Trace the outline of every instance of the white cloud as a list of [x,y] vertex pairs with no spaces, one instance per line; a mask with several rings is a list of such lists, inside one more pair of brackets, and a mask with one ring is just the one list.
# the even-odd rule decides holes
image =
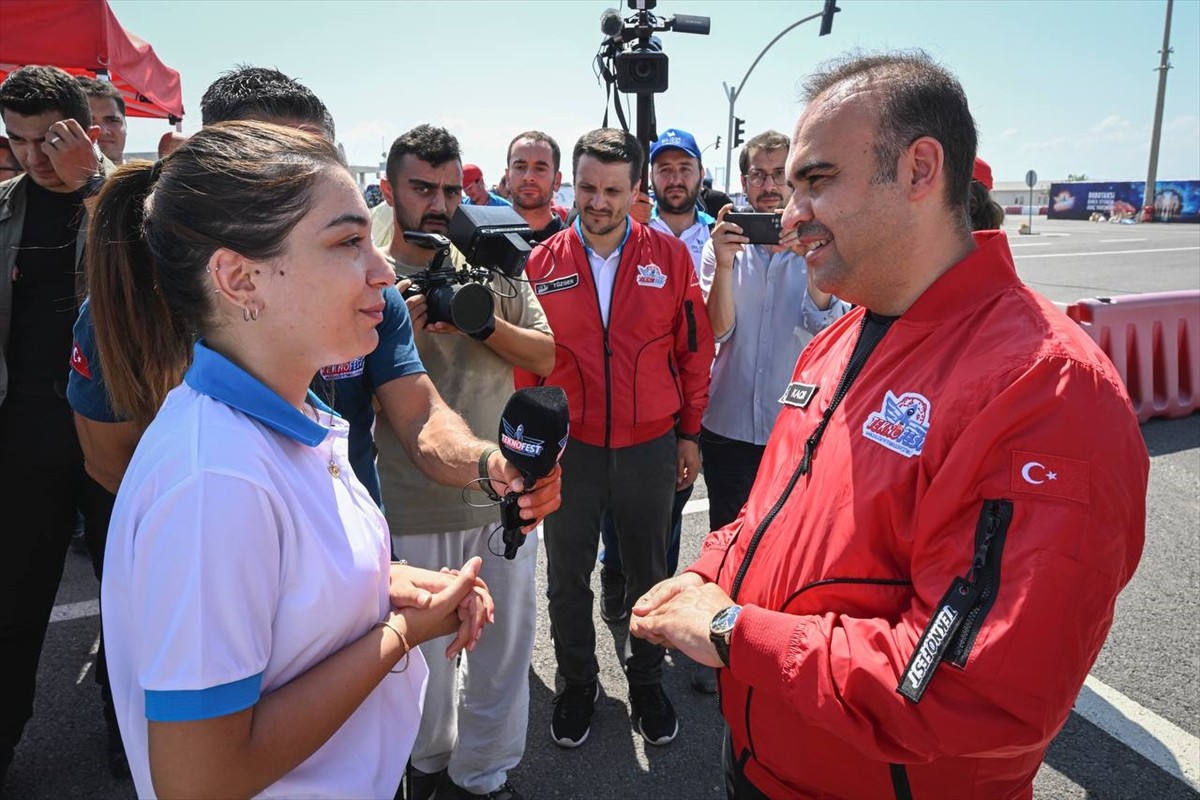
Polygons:
[[1128,129],[1131,123],[1115,114],[1106,117],[1091,128],[1091,132],[1097,134]]

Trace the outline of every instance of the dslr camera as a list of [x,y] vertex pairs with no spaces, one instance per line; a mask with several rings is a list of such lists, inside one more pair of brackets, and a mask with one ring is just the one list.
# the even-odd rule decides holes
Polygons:
[[[509,207],[491,206],[459,206],[449,225],[449,237],[421,232],[404,232],[405,241],[436,251],[428,268],[405,277],[413,281],[403,296],[426,295],[428,322],[447,322],[469,335],[484,338],[494,327],[494,298],[490,283],[495,274],[512,281],[520,278],[531,250],[530,240],[533,232],[521,217]],[[449,257],[452,243],[463,255],[467,265],[458,269]]]

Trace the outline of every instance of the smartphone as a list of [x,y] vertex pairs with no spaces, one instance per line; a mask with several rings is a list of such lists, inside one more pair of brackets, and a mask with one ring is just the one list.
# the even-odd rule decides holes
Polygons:
[[774,213],[744,212],[731,212],[725,215],[725,220],[741,227],[744,235],[748,237],[751,244],[758,244],[775,245],[779,243],[781,232],[781,216]]

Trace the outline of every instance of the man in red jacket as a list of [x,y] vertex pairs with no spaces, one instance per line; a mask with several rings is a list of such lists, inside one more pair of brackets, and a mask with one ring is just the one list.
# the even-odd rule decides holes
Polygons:
[[[526,272],[556,334],[556,364],[545,384],[562,386],[569,399],[571,440],[563,456],[563,501],[560,511],[545,521],[550,616],[555,638],[555,654],[566,689],[556,698],[550,733],[560,747],[577,747],[586,739],[599,690],[590,578],[596,559],[601,514],[612,508],[627,581],[626,607],[666,576],[671,507],[676,491],[693,483],[700,469],[698,438],[701,414],[706,405],[714,341],[691,258],[683,242],[632,221],[628,211],[638,187],[644,153],[635,137],[616,129],[598,129],[582,136],[573,150],[575,197],[579,215],[574,225],[548,239],[530,258]],[[673,740],[678,730],[676,714],[661,685],[662,647],[631,638],[624,657],[633,722],[648,743],[661,746]]]
[[735,522],[709,535],[699,559],[684,574],[656,586],[633,607],[632,633],[717,667],[728,734],[726,781],[730,797],[865,797],[1028,798],[1046,747],[1065,720],[1111,625],[1115,598],[1138,565],[1144,538],[1148,456],[1125,391],[1110,362],[1079,327],[1019,281],[1003,232],[970,233],[966,209],[976,145],[975,126],[959,81],[923,54],[851,57],[810,78],[786,167],[794,192],[783,217],[819,288],[860,306],[815,338],[800,356],[748,502]]

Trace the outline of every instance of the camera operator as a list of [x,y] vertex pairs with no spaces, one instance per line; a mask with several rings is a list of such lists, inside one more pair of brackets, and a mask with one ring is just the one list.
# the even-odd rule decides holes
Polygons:
[[[503,559],[497,507],[466,505],[461,490],[434,484],[417,470],[386,426],[376,432],[385,505],[394,545],[412,565],[438,568],[452,552],[482,556],[495,603],[497,629],[464,656],[461,692],[459,666],[440,655],[445,643],[428,645],[430,676],[420,730],[413,751],[410,796],[519,798],[506,779],[523,755],[528,718],[528,674],[535,633],[536,541],[528,541],[513,560]],[[419,353],[429,376],[445,401],[477,432],[496,431],[506,399],[512,394],[514,365],[545,377],[554,367],[554,342],[544,313],[523,278],[510,280],[493,273],[488,285],[496,296],[493,325],[469,336],[447,321],[430,322],[426,296],[419,294],[407,298]],[[394,210],[391,252],[399,276],[421,273],[440,254],[405,239],[405,231],[445,235],[462,198],[463,171],[458,140],[442,128],[422,124],[396,139],[390,150],[381,186],[386,203]],[[453,250],[450,256],[461,267],[462,255]]]
[[526,221],[534,232],[533,241],[541,242],[566,227],[565,220],[553,211],[553,199],[561,184],[561,151],[557,142],[547,134],[540,131],[531,130],[518,134],[510,143],[507,155],[507,168],[505,174],[512,196],[513,209]]

